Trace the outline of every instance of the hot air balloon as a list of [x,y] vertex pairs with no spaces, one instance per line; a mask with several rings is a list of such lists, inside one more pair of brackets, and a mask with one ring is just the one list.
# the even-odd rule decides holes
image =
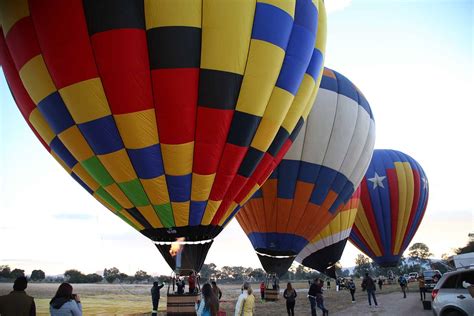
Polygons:
[[[326,31],[326,19],[323,0],[263,1],[248,0],[230,1],[206,0],[145,1],[93,0],[7,0],[0,3],[1,42],[1,63],[11,90],[21,112],[43,145],[74,179],[115,214],[153,241],[174,270],[178,257],[182,268],[200,269],[209,248],[232,212],[225,212],[240,195],[247,196],[253,187],[246,184],[253,177],[276,166],[267,163],[304,121],[316,95],[321,77]],[[170,256],[171,243],[179,238],[185,246],[180,256]]]
[[314,237],[311,241],[297,256],[296,261],[307,267],[314,269],[327,274],[332,278],[336,278],[334,266],[340,259],[348,239],[355,220],[360,198],[360,189],[357,189],[343,208],[329,224],[319,233]]
[[297,255],[338,213],[350,198],[364,175],[372,154],[375,137],[375,125],[369,104],[363,95],[347,78],[332,70],[325,68],[317,98],[306,123],[282,161],[262,187],[257,191],[249,202],[242,207],[236,218],[253,245],[265,270],[269,273],[275,273],[281,276],[285,273]]
[[360,185],[361,193],[361,198],[357,215],[350,239],[352,243],[382,267],[396,266],[402,254],[409,244],[417,230],[424,215],[428,200],[428,183],[426,175],[420,165],[411,157],[401,152],[393,150],[375,150],[368,169]]

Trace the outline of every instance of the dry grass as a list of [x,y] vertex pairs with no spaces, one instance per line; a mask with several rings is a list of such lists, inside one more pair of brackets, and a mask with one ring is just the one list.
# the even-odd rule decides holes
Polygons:
[[[150,285],[128,285],[106,284],[74,284],[74,292],[81,295],[85,315],[147,315],[151,309]],[[30,283],[27,290],[28,294],[35,297],[38,315],[49,315],[49,301],[56,291],[58,284],[38,284]],[[256,315],[269,316],[286,315],[285,299],[274,302],[261,302],[258,284],[253,284],[257,300],[256,309]],[[346,290],[337,292],[333,288],[325,292],[325,305],[332,313],[343,310],[351,304],[350,293]],[[233,315],[234,307],[237,298],[240,293],[240,286],[235,284],[225,284],[220,286],[223,293],[221,308],[226,311],[228,315]],[[295,310],[295,315],[307,315],[310,311],[309,303],[306,294],[309,285],[305,282],[294,282],[294,287],[299,290]],[[165,315],[166,305],[166,289],[161,290],[162,297],[159,309],[162,313],[159,315]],[[399,291],[399,287],[395,285],[384,286],[383,291],[377,291],[377,295]],[[0,295],[6,294],[11,290],[12,284],[0,284]],[[359,285],[356,292],[356,300],[366,300],[366,293],[361,291]],[[410,284],[413,289],[415,285]],[[282,283],[282,287],[287,284]]]

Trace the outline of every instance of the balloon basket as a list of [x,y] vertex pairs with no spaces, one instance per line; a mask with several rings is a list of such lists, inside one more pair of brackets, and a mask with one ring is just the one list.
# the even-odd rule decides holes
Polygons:
[[265,300],[268,301],[278,301],[279,299],[279,289],[276,289],[269,288],[265,289]]
[[195,305],[199,298],[199,294],[167,294],[167,315],[196,315],[195,309]]

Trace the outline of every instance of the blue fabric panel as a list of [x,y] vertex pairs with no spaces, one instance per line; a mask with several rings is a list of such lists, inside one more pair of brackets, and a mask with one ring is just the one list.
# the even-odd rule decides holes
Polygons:
[[337,174],[335,170],[328,168],[322,165],[314,187],[310,200],[313,203],[317,205],[322,205],[328,194],[334,180]]
[[167,185],[171,202],[185,202],[190,200],[191,190],[191,183],[192,175],[190,174],[188,175],[180,176],[176,176],[166,175]]
[[370,106],[367,100],[364,95],[359,92],[358,93],[359,98],[358,100],[358,104],[367,111],[371,119],[373,119],[373,114]]
[[345,205],[349,200],[354,192],[354,188],[353,184],[349,181],[347,181],[344,187],[341,191],[333,204],[329,209],[330,213],[334,214],[341,205]]
[[265,249],[277,251],[291,251],[297,254],[308,244],[308,240],[302,237],[293,234],[281,233],[264,233],[254,232],[248,235],[254,249]]
[[268,42],[280,47],[284,50],[286,50],[293,23],[293,19],[287,12],[272,5],[261,3],[257,3],[256,8],[252,33],[252,39],[256,39]]
[[269,177],[269,179],[277,179],[278,177],[278,166],[271,174]]
[[350,236],[350,240],[358,247],[367,255],[372,258],[376,257],[375,256],[375,255],[371,249],[367,248],[363,242],[362,241],[354,231],[351,231]]
[[71,175],[73,179],[77,181],[85,190],[91,194],[95,193],[94,192],[91,188],[87,186],[87,184],[82,181],[75,173],[72,173]]
[[358,94],[353,83],[346,78],[346,77],[335,71],[334,71],[338,84],[338,93],[343,95],[355,101],[357,103],[359,99]]
[[293,199],[296,187],[296,184],[298,176],[300,161],[294,160],[282,160],[279,166],[282,170],[279,174],[277,185],[277,198]]
[[338,93],[338,84],[337,80],[331,77],[324,75],[323,74],[322,79],[320,84],[320,88]]
[[396,266],[401,256],[387,255],[386,256],[376,257],[373,258],[373,259],[377,264],[385,266]]
[[54,137],[50,145],[51,149],[55,153],[65,162],[68,167],[72,169],[78,162],[74,157],[64,145],[58,137]]
[[55,92],[48,96],[38,103],[38,108],[53,131],[56,135],[67,129],[75,124],[59,93]]
[[321,166],[316,164],[308,163],[310,162],[301,161],[299,173],[298,178],[298,180],[308,183],[314,184],[317,178],[321,168]]
[[123,148],[124,146],[120,135],[114,121],[113,117],[111,115],[98,119],[77,125],[91,147],[95,154],[100,155],[111,153]]
[[194,226],[200,225],[205,209],[207,205],[207,201],[191,201],[190,204],[189,225]]
[[151,179],[163,175],[164,171],[162,157],[161,148],[159,144],[157,144],[145,148],[137,149],[127,149],[127,152],[130,158],[132,164],[139,178],[146,179]]
[[[317,9],[311,0],[297,0],[295,10],[295,23],[302,26],[312,32],[316,35],[318,20],[318,13]],[[314,48],[314,42],[313,45]]]
[[317,78],[323,66],[323,57],[322,53],[318,50],[314,48],[313,51],[309,66],[308,67],[306,71],[307,74],[311,76],[314,80],[317,80]]
[[261,198],[263,197],[263,193],[262,193],[261,189],[258,189],[254,194],[252,197],[252,199],[257,198]]

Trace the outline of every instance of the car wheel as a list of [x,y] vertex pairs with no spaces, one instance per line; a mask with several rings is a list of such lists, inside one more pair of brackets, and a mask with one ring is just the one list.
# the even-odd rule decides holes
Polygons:
[[443,311],[443,316],[467,316],[464,312],[457,310],[448,310],[444,312]]

